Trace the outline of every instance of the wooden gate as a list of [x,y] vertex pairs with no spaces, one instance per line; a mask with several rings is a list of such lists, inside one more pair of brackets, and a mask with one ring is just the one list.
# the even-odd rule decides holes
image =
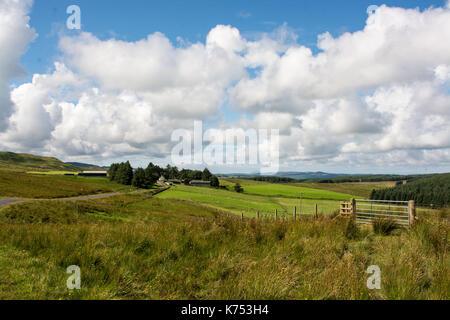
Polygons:
[[344,201],[340,202],[340,215],[348,216],[353,214],[354,201],[352,198],[352,201]]

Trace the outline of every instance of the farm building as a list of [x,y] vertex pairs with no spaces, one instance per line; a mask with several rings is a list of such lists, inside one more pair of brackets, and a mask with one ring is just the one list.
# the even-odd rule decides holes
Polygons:
[[175,184],[181,184],[181,180],[175,179],[171,179],[167,181],[170,183]]
[[90,177],[107,177],[107,171],[84,171],[78,174],[79,176]]
[[200,187],[209,187],[211,186],[211,182],[209,181],[194,180],[193,179],[190,183],[191,186]]

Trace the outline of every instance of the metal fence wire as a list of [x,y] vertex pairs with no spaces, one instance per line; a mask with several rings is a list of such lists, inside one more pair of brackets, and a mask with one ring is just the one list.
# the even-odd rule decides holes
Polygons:
[[357,199],[355,202],[355,217],[357,223],[368,224],[372,224],[375,219],[383,218],[392,220],[398,224],[404,226],[408,226],[411,224],[409,212],[410,210],[408,201],[398,201],[376,200],[365,200]]

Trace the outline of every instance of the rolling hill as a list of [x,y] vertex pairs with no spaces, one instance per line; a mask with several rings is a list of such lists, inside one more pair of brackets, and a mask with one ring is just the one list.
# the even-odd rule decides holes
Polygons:
[[35,155],[27,154],[23,154],[8,152],[0,152],[0,166],[4,169],[9,169],[24,170],[31,169],[37,171],[55,170],[56,171],[71,171],[75,172],[80,170],[80,168],[70,164],[65,163],[56,158],[52,157],[47,157]]

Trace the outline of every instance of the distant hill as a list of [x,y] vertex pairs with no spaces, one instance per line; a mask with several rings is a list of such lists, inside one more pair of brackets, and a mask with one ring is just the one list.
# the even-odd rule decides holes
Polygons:
[[79,168],[88,169],[107,169],[110,167],[102,166],[98,166],[93,164],[89,164],[78,162],[66,162],[66,164],[69,164],[75,166]]
[[276,176],[284,178],[284,177],[289,178],[302,180],[300,179],[330,179],[334,178],[341,177],[349,176],[349,174],[330,173],[322,172],[318,171],[320,172],[281,172],[276,175]]
[[[330,179],[349,176],[349,174],[339,174],[322,172],[280,172],[275,175],[270,177],[288,178],[296,180],[317,179]],[[262,177],[259,173],[250,174],[230,173],[232,174],[218,174],[217,176],[221,177],[236,178],[242,178],[247,179],[255,177]]]
[[46,157],[28,154],[22,154],[10,152],[0,152],[0,167],[8,169],[23,170],[27,170],[27,169],[40,171],[38,170],[46,171],[47,170],[58,171],[79,171],[79,168],[73,165],[65,163],[56,158],[52,157]]

